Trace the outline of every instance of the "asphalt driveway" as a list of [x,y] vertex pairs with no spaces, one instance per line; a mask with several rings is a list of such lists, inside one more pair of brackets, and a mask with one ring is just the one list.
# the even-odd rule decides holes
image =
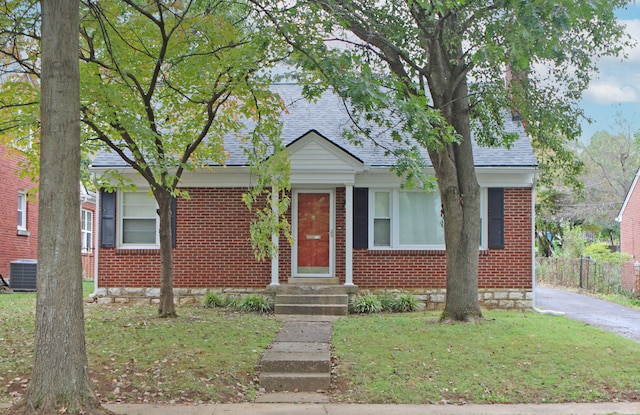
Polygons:
[[537,286],[535,292],[537,309],[565,312],[566,317],[586,323],[623,336],[640,343],[640,310],[623,306],[577,293],[551,288]]

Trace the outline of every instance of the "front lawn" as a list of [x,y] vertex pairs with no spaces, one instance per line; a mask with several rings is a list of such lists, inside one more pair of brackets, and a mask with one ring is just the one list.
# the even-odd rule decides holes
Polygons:
[[[533,313],[486,311],[487,321],[474,325],[434,325],[438,314],[431,312],[399,314],[354,315],[335,321],[333,342],[336,370],[331,395],[336,402],[413,403],[585,402],[640,399],[640,375],[636,365],[640,359],[640,344],[568,319]],[[158,319],[155,306],[101,305],[88,302],[85,306],[87,348],[92,381],[103,402],[149,403],[214,402],[250,402],[259,392],[257,365],[265,348],[271,343],[282,321],[272,316],[187,306],[178,307],[178,319]],[[24,393],[30,375],[35,311],[35,293],[0,295],[0,402],[12,401]]]
[[[248,313],[228,312],[194,306],[178,307],[178,319],[159,319],[156,306],[100,305],[88,302],[85,306],[85,327],[90,373],[95,388],[103,402],[239,402],[253,400],[260,386],[254,381],[257,365],[265,348],[271,343],[280,325],[275,317]],[[35,292],[0,295],[0,382],[0,403],[19,398],[26,388],[32,362],[35,310]]]
[[474,325],[459,324],[443,325],[433,323],[439,316],[435,313],[355,316],[338,321],[334,327],[334,353],[337,363],[337,388],[333,398],[342,401],[376,403],[520,403],[543,402],[584,402],[640,399],[640,372],[637,367],[640,356],[640,344],[569,319],[533,313],[492,311],[484,313],[487,321]]

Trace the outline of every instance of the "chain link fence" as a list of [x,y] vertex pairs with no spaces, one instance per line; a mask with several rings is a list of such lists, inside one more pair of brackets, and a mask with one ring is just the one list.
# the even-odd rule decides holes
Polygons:
[[633,261],[620,263],[597,261],[587,257],[579,258],[536,258],[536,281],[540,283],[584,290],[591,292],[603,293],[638,292],[639,285],[638,266]]

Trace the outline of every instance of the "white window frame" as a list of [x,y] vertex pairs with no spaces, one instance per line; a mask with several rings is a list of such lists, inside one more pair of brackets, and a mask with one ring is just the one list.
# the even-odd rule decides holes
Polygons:
[[[370,250],[445,250],[446,248],[444,244],[401,245],[399,240],[400,214],[400,207],[399,197],[400,193],[406,191],[395,188],[370,188],[369,195],[368,228],[368,245]],[[390,234],[390,246],[374,246],[375,192],[389,192],[390,196]],[[480,188],[481,224],[481,243],[479,249],[486,249],[488,239],[487,200],[487,188]],[[440,216],[436,220],[443,220]]]
[[17,219],[17,229],[21,231],[27,231],[27,196],[25,191],[19,191],[17,201],[17,210],[18,214]]
[[[117,217],[117,244],[119,248],[128,249],[159,249],[159,217],[157,213],[158,206],[154,198],[155,206],[152,213],[151,211],[148,217],[136,217],[135,219],[155,219],[155,243],[127,243],[123,242],[124,232],[124,221],[128,219],[133,219],[124,216],[124,193],[138,193],[149,194],[149,190],[142,190],[138,189],[136,192],[130,192],[120,191],[118,196]],[[153,199],[153,195],[148,197]]]
[[86,209],[81,209],[81,237],[82,253],[91,253],[93,245],[93,216],[94,212],[90,210]]

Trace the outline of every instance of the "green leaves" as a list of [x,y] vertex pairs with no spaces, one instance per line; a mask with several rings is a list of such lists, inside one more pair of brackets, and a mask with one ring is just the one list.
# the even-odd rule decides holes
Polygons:
[[256,96],[264,97],[269,81],[253,75],[268,64],[269,45],[264,33],[255,32],[248,19],[250,11],[245,5],[216,2],[187,2],[175,3],[151,2],[141,5],[126,1],[111,1],[98,4],[88,3],[82,25],[83,114],[87,132],[110,146],[125,149],[131,154],[133,165],[150,183],[175,190],[181,173],[210,163],[223,164],[226,157],[223,144],[223,136],[240,131],[242,127],[238,114],[254,119],[256,106],[272,104],[257,101]]

